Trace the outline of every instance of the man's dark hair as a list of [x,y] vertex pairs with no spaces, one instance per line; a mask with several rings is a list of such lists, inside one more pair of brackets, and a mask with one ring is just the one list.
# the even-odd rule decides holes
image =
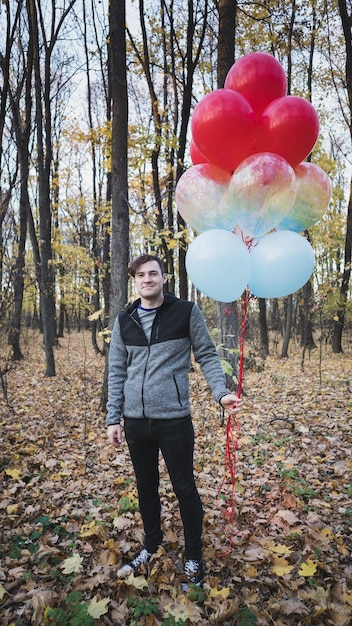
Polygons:
[[135,259],[130,265],[128,269],[129,274],[133,277],[135,277],[135,275],[142,264],[152,261],[156,261],[160,268],[162,274],[166,273],[165,272],[163,261],[157,256],[149,254],[142,254]]

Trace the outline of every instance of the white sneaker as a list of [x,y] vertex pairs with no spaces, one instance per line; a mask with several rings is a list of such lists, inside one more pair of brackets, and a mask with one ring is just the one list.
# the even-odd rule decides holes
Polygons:
[[184,567],[184,573],[183,582],[181,582],[181,590],[184,592],[188,592],[190,583],[199,586],[199,587],[203,585],[204,567],[203,561],[195,560],[186,560]]
[[137,556],[131,561],[120,568],[117,573],[118,578],[122,578],[122,579],[127,577],[142,565],[147,564],[151,557],[153,555],[144,548],[143,548]]

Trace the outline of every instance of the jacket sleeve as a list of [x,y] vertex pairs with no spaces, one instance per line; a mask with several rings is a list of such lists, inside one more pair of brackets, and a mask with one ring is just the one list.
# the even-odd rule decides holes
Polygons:
[[121,336],[119,320],[117,316],[114,325],[109,348],[108,367],[108,391],[107,412],[106,421],[107,425],[120,424],[121,415],[123,408],[123,392],[127,369],[127,353],[126,348]]
[[220,401],[221,397],[229,393],[226,387],[225,376],[223,372],[220,359],[218,355],[214,344],[211,338],[203,316],[198,306],[195,303],[191,311],[190,322],[190,338],[195,359],[200,366],[205,379],[211,390],[213,397],[216,402]]

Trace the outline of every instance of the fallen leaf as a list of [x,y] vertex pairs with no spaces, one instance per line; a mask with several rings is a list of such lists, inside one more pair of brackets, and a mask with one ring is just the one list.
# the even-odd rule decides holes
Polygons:
[[303,615],[308,615],[310,611],[308,607],[304,603],[299,600],[295,598],[290,598],[290,599],[280,603],[280,611],[285,615],[290,615],[294,614]]
[[307,577],[313,576],[316,573],[317,569],[317,564],[311,560],[309,559],[306,561],[301,563],[301,567],[298,573],[300,576]]
[[66,558],[61,564],[60,566],[63,571],[63,574],[68,575],[74,573],[78,573],[82,571],[83,569],[83,557],[81,557],[78,553],[74,553],[71,557]]
[[90,522],[86,524],[85,524],[81,527],[80,534],[81,537],[89,537],[96,536],[102,538],[104,537],[104,530],[102,526],[98,524],[94,520]]
[[284,558],[280,557],[274,557],[272,569],[273,573],[274,573],[278,576],[284,576],[291,573],[290,572],[294,569],[294,566],[289,565],[288,561]]
[[262,544],[269,550],[269,551],[274,553],[283,555],[286,554],[291,554],[293,549],[283,544],[275,544],[272,540],[271,542]]
[[211,624],[217,624],[221,623],[230,618],[235,614],[238,609],[239,603],[237,598],[225,600],[215,611],[211,616],[209,620]]
[[213,588],[210,589],[209,596],[210,598],[219,597],[225,599],[228,597],[230,593],[230,589],[225,587],[221,589]]
[[299,523],[299,519],[292,511],[288,510],[279,510],[274,516],[271,521],[272,524],[277,524],[282,525],[282,521],[290,526],[292,526]]
[[13,515],[18,513],[19,509],[20,508],[18,503],[14,504],[8,505],[6,510],[8,515]]
[[20,480],[21,471],[19,469],[15,469],[6,469],[5,472],[6,474],[15,480],[18,481]]
[[100,617],[108,612],[108,605],[110,602],[110,598],[105,598],[101,600],[98,601],[96,595],[89,603],[87,611],[89,615],[95,619],[99,619]]
[[143,576],[134,576],[133,571],[129,576],[124,579],[124,583],[128,585],[134,586],[137,589],[141,589],[148,588],[148,583],[145,577]]
[[199,621],[202,615],[201,609],[198,605],[193,602],[189,601],[182,602],[177,599],[170,602],[164,606],[164,616],[166,617],[170,616],[174,617],[175,621],[180,620],[186,621],[190,619],[190,623]]
[[33,624],[42,624],[43,620],[44,612],[47,607],[51,607],[54,605],[57,595],[54,591],[47,589],[43,590],[39,590],[35,592],[32,598],[33,612],[32,618]]

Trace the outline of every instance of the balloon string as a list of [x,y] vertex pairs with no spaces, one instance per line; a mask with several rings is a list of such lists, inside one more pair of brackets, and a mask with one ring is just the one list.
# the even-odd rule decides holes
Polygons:
[[[233,545],[233,538],[237,533],[235,527],[235,513],[236,509],[235,494],[237,471],[238,457],[237,453],[239,444],[240,434],[240,426],[235,415],[228,414],[226,429],[225,457],[224,464],[224,475],[218,491],[218,497],[222,498],[224,502],[222,512],[225,523],[225,534],[229,542],[229,548],[218,556],[225,556],[231,552]],[[238,384],[238,397],[241,398],[243,387],[243,369],[245,328],[246,328],[248,304],[251,296],[250,292],[246,291],[242,300],[243,310],[241,328],[239,359]]]

